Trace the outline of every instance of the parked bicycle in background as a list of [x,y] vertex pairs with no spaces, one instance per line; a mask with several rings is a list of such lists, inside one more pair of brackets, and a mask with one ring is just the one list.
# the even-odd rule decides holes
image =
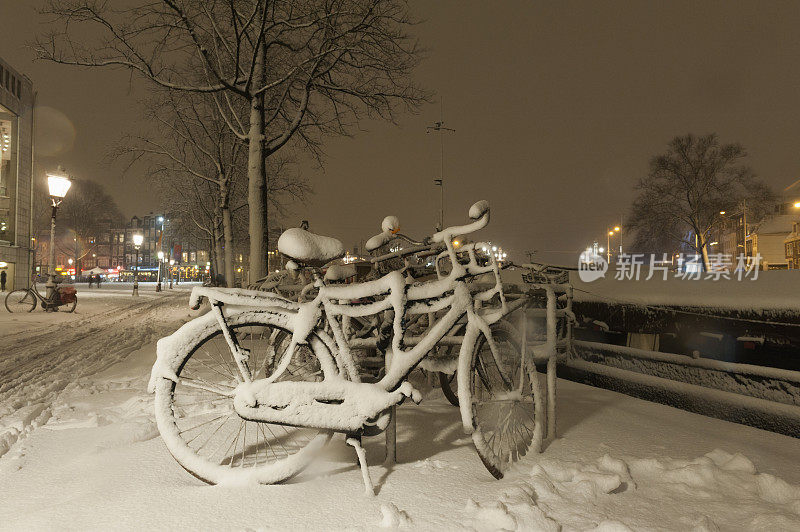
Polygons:
[[27,288],[18,289],[11,292],[5,297],[5,305],[8,311],[12,313],[32,312],[37,306],[38,302],[45,311],[57,311],[62,310],[68,312],[73,312],[77,304],[77,298],[76,289],[72,286],[61,286],[57,283],[49,298],[39,293],[34,280],[31,286]]

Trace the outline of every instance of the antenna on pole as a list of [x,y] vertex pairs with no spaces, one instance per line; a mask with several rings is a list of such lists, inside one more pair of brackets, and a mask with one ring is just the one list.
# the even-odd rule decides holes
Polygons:
[[434,179],[434,185],[440,187],[440,210],[437,231],[441,231],[444,227],[444,140],[444,132],[450,132],[454,133],[455,129],[445,127],[443,116],[443,97],[440,101],[440,121],[436,122],[431,126],[427,126],[426,131],[426,135],[433,131],[438,132],[440,139],[440,173],[439,177]]

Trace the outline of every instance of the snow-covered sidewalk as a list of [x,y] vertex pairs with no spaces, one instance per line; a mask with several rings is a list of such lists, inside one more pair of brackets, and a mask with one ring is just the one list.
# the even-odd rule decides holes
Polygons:
[[[185,294],[148,298],[80,318],[61,330],[62,339],[42,331],[6,334],[0,342],[0,430],[23,409],[34,407],[24,417],[31,418],[0,460],[0,529],[224,529],[228,530],[293,529],[373,529],[385,526],[418,529],[622,530],[800,530],[800,440],[691,413],[567,381],[559,381],[559,438],[541,455],[528,455],[500,482],[490,477],[461,431],[458,413],[434,389],[420,407],[408,403],[399,409],[399,464],[383,467],[383,437],[365,440],[378,495],[373,499],[365,498],[353,453],[340,436],[333,440],[327,462],[284,485],[226,489],[202,484],[179,467],[162,444],[152,421],[152,398],[144,392],[158,336],[189,317]],[[9,315],[0,313],[2,327]]]
[[169,333],[196,314],[187,308],[188,292],[182,290],[158,293],[142,291],[140,297],[132,298],[130,289],[87,289],[78,291],[79,303],[74,313],[46,313],[39,309],[29,313],[8,313],[4,308],[0,313],[0,457],[21,436],[50,419],[54,400],[62,390],[84,377],[92,375],[124,359],[133,351]]

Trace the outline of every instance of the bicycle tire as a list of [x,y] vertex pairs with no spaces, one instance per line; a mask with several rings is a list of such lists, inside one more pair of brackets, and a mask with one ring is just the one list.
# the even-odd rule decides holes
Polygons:
[[439,372],[439,378],[440,386],[444,396],[452,406],[457,407],[459,406],[459,402],[457,394],[453,389],[453,384],[455,380],[455,373],[449,373]]
[[[528,370],[537,371],[533,367],[521,372],[521,354],[518,330],[505,320],[492,324],[492,337],[500,351],[499,355],[504,368],[499,368],[485,337],[480,337],[473,352],[471,364],[470,387],[473,433],[473,443],[480,458],[486,468],[495,478],[500,479],[511,464],[525,455],[532,444],[535,436],[533,389]],[[522,393],[517,393],[517,387]]]
[[18,289],[8,293],[5,298],[4,304],[8,312],[12,313],[27,312],[32,312],[36,307],[38,302],[36,296],[27,288],[25,289]]
[[71,303],[66,303],[68,304],[61,305],[61,308],[65,309],[66,312],[70,313],[74,312],[75,309],[77,304],[77,297],[75,294],[74,299]]
[[[233,411],[232,399],[215,397],[211,392],[203,391],[196,395],[208,394],[202,402],[195,401],[190,394],[186,403],[180,403],[186,394],[178,395],[179,390],[189,388],[162,376],[155,383],[155,410],[157,426],[168,449],[179,464],[192,475],[210,484],[238,485],[259,483],[268,484],[280,482],[297,474],[310,462],[316,452],[331,439],[330,432],[242,420]],[[170,368],[182,381],[202,379],[219,373],[215,386],[232,387],[236,377],[235,363],[227,349],[228,362],[224,350],[213,351],[210,341],[227,346],[218,323],[211,313],[185,325],[179,331],[181,337],[198,339],[188,343],[180,343],[179,351],[170,356]],[[246,328],[264,329],[259,340],[264,340],[265,327],[270,329],[270,339],[258,345],[273,345],[272,362],[280,359],[273,351],[284,345],[284,340],[291,338],[291,316],[274,312],[247,311],[226,317],[229,326],[240,340],[242,346],[251,349],[251,362],[256,369],[254,377],[258,378],[261,370],[267,373],[268,348],[263,356],[256,350],[252,331],[248,342]],[[336,365],[323,340],[312,333],[308,346],[300,346],[308,352],[295,351],[291,359],[310,358],[321,361],[316,376],[327,377]],[[293,454],[285,446],[294,450],[288,437],[296,430],[306,432],[293,435],[306,437]],[[226,432],[232,435],[234,430],[238,431],[235,442],[220,455],[217,450],[227,445]],[[255,447],[246,445],[249,427],[255,431]],[[213,439],[218,449],[210,453],[202,449]],[[273,429],[279,432],[280,439],[276,437],[270,443],[268,433],[275,436]],[[231,417],[233,428],[223,430]],[[238,440],[243,430],[244,437],[239,451]],[[296,368],[287,372],[293,376],[300,374]],[[281,459],[275,449],[279,447],[285,454]],[[274,331],[284,335],[278,343]],[[217,416],[209,422],[202,416]],[[205,412],[197,406],[203,404],[209,410]],[[189,423],[201,422],[192,428]],[[201,433],[194,432],[207,425]],[[275,454],[274,460],[270,460],[270,453]],[[198,436],[208,431],[211,435]],[[210,354],[204,361],[203,354]]]

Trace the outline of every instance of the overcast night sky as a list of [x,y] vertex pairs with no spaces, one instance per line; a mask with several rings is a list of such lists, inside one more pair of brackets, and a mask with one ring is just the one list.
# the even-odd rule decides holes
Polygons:
[[[632,199],[635,180],[647,171],[647,162],[676,134],[717,132],[723,142],[740,142],[750,151],[749,163],[777,192],[798,178],[800,163],[800,38],[800,2],[510,2],[418,1],[411,4],[424,22],[415,32],[430,53],[417,72],[418,81],[444,99],[445,124],[458,131],[445,139],[446,223],[464,222],[469,204],[487,198],[492,206],[492,223],[482,236],[500,242],[515,260],[524,260],[524,251],[539,250],[538,258],[571,265],[579,251],[620,219]],[[34,8],[39,1],[0,0],[0,56],[33,80],[40,107],[36,149],[40,165],[49,168],[62,163],[70,173],[104,183],[127,216],[159,210],[159,202],[134,175],[121,176],[121,168],[103,162],[107,144],[130,131],[140,114],[136,99],[146,95],[147,85],[120,71],[90,70],[33,61],[33,53],[24,46],[44,27]],[[377,232],[384,214],[398,214],[405,232],[415,235],[432,232],[438,206],[438,191],[432,183],[439,170],[439,138],[425,133],[425,127],[439,118],[439,103],[425,107],[419,115],[402,117],[400,124],[362,123],[363,131],[351,138],[327,139],[325,172],[307,166],[315,192],[306,205],[297,205],[288,226],[309,218],[313,231],[341,238],[349,248]]]

